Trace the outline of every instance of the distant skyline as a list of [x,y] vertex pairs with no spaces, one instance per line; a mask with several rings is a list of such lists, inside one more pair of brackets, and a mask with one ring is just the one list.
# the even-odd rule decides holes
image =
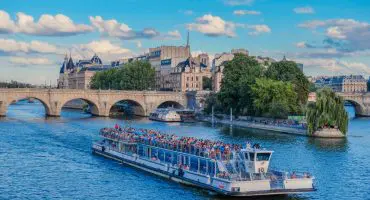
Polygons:
[[0,82],[13,80],[37,84],[50,83],[55,84],[64,55],[70,52],[75,62],[81,59],[89,59],[96,52],[106,65],[115,59],[143,54],[148,48],[163,45],[185,45],[187,31],[190,31],[190,40],[191,50],[194,54],[205,52],[212,56],[217,53],[228,52],[234,48],[245,48],[253,55],[268,56],[280,61],[285,56],[290,59],[304,64],[305,75],[328,75],[359,74],[368,77],[370,73],[370,13],[370,2],[363,0],[356,1],[342,0],[309,0],[305,1],[273,0],[187,0],[177,1],[169,0],[151,1],[127,0],[115,1],[111,0],[101,1],[92,0],[86,1],[53,1],[35,0],[31,1],[17,0],[1,1],[0,14]]

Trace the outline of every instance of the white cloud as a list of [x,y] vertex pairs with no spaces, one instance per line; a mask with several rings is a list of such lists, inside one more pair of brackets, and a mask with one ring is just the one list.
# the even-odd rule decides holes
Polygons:
[[12,21],[8,13],[2,10],[0,10],[0,33],[11,33],[15,31],[16,30],[16,26],[13,20]]
[[213,16],[209,14],[203,16],[196,19],[196,23],[191,23],[186,25],[189,30],[192,30],[200,32],[208,36],[221,36],[234,37],[236,36],[235,31],[236,25],[235,23],[226,21],[221,18],[217,16]]
[[226,5],[235,6],[246,5],[250,5],[255,1],[253,0],[224,0],[224,2]]
[[48,43],[34,40],[35,41],[28,42],[30,43],[20,41],[16,41],[12,39],[1,39],[0,37],[0,52],[9,53],[16,53],[20,52],[25,53],[45,53],[60,54],[62,50],[53,45],[52,45]]
[[345,67],[346,67],[351,71],[356,71],[356,72],[361,74],[365,74],[369,75],[370,74],[370,70],[369,66],[363,63],[359,62],[351,62],[343,61],[339,63],[344,66]]
[[90,26],[82,24],[76,24],[68,17],[62,14],[58,14],[54,16],[46,14],[41,15],[38,21],[35,21],[33,17],[21,12],[17,13],[17,17],[15,21],[11,19],[8,13],[0,9],[0,33],[21,33],[30,35],[53,36],[67,36],[80,34],[90,32],[94,29]]
[[[317,75],[323,75],[325,70],[326,72],[332,72],[340,74],[353,74],[370,75],[370,67],[367,65],[361,62],[352,62],[348,61],[329,58],[310,58],[308,59],[304,58],[302,59],[297,59],[294,61],[304,64],[305,69],[307,69],[307,71],[316,71]],[[324,71],[318,71],[320,70],[324,70]]]
[[117,45],[112,44],[109,40],[101,40],[99,41],[93,41],[87,44],[85,44],[79,45],[80,49],[84,51],[88,51],[93,52],[99,54],[108,54],[123,55],[131,53],[132,52],[128,49],[123,48]]
[[114,37],[115,37],[126,40],[142,38],[149,38],[147,39],[153,38],[161,34],[154,29],[150,28],[146,28],[141,31],[135,31],[127,25],[123,23],[119,23],[118,21],[113,19],[109,20],[105,20],[100,16],[96,16],[94,17],[90,16],[90,21],[95,28],[100,32],[109,36]]
[[329,37],[337,39],[346,39],[346,36],[339,27],[335,26],[336,27],[329,27],[326,32],[326,35]]
[[298,14],[314,14],[315,12],[315,11],[312,7],[308,6],[304,7],[298,7],[293,9],[294,12]]
[[10,57],[9,62],[13,64],[25,66],[24,65],[30,66],[31,65],[51,65],[56,64],[46,58],[42,58],[26,57]]
[[269,26],[262,24],[260,25],[247,25],[248,30],[249,29],[252,29],[253,31],[248,33],[249,35],[253,35],[255,36],[260,35],[264,33],[269,33],[271,32],[271,28]]
[[260,11],[246,10],[236,10],[232,13],[235,15],[241,16],[244,15],[260,15],[261,13]]
[[177,30],[173,30],[175,31],[170,31],[164,36],[168,39],[181,39],[181,35],[179,31]]
[[352,51],[365,50],[370,49],[370,43],[367,41],[370,41],[370,24],[366,22],[362,22],[351,19],[330,19],[328,20],[321,20],[307,21],[299,25],[299,27],[311,29],[321,31],[319,30],[324,29],[326,34],[327,38],[324,42],[329,40],[329,44],[336,48],[343,51]]
[[304,41],[296,43],[296,47],[299,48],[306,48],[306,42],[302,42]]

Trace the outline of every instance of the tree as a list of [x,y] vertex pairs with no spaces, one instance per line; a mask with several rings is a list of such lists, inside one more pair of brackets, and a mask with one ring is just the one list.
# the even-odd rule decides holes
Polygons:
[[212,90],[212,79],[208,77],[204,76],[202,78],[203,86],[203,90]]
[[219,100],[218,95],[217,93],[212,93],[208,96],[207,97],[205,103],[204,112],[207,114],[211,114],[212,112],[212,107],[214,107],[214,111],[215,113],[219,113],[223,111],[221,103]]
[[222,81],[221,88],[218,97],[224,110],[224,112],[228,112],[231,108],[234,110],[234,114],[238,115],[243,114],[247,114],[254,115],[253,98],[252,94],[251,87],[255,82],[256,78],[262,77],[264,72],[262,66],[255,59],[242,54],[236,54],[233,59],[225,64],[224,72],[224,77]]
[[269,79],[263,78],[258,78],[255,83],[252,87],[252,92],[254,99],[254,105],[256,109],[256,114],[266,117],[279,118],[287,118],[288,115],[297,113],[301,109],[297,104],[291,103],[297,101],[297,94],[294,90],[293,85],[289,82],[277,81]]
[[344,105],[344,101],[341,97],[337,95],[329,88],[325,87],[317,92],[317,99],[315,103],[309,103],[307,107],[307,111],[306,113],[308,129],[309,134],[313,134],[317,130],[321,128],[330,127],[336,127],[345,135],[348,129],[348,115],[345,109]]
[[92,77],[91,84],[91,89],[105,89],[128,90],[149,90],[154,88],[155,78],[155,70],[151,66],[149,62],[135,61],[136,62],[129,63],[120,68],[115,68],[100,72],[98,72]]
[[294,89],[298,96],[298,100],[300,104],[304,105],[306,104],[310,88],[310,84],[308,80],[303,73],[298,67],[296,63],[292,61],[279,61],[281,62],[276,62],[271,64],[268,68],[266,72],[266,77],[275,80],[283,81],[287,81],[291,82],[294,86]]

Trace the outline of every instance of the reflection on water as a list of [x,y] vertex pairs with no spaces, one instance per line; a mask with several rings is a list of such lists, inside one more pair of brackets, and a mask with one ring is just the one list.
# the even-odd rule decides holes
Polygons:
[[315,146],[317,150],[326,151],[346,151],[348,143],[347,138],[308,138],[308,143],[309,145],[313,145]]
[[369,119],[363,118],[355,118],[350,121],[348,139],[340,139],[311,138],[252,129],[245,129],[227,126],[216,126],[206,123],[165,123],[149,121],[145,118],[124,119],[120,118],[99,118],[74,110],[63,110],[61,118],[44,118],[45,112],[43,106],[37,103],[32,104],[19,102],[15,105],[11,105],[6,117],[0,119],[0,195],[0,199],[57,199],[159,199],[163,200],[184,199],[237,199],[216,195],[205,190],[184,186],[132,168],[107,159],[92,155],[90,151],[91,143],[99,138],[97,133],[101,127],[117,124],[154,129],[183,136],[199,137],[233,143],[244,143],[248,141],[259,143],[263,146],[274,151],[271,164],[272,168],[294,171],[310,171],[316,178],[317,192],[297,195],[250,198],[236,198],[240,199],[279,199],[283,200],[330,199],[367,199],[370,160],[368,158],[370,139],[370,126]]

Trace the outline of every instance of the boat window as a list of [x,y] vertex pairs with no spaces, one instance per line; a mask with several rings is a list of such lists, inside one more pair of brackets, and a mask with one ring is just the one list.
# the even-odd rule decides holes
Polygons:
[[189,166],[189,160],[188,156],[181,155],[181,164],[187,166]]
[[210,160],[208,160],[208,173],[212,178],[215,174],[215,162],[214,162]]
[[255,158],[254,157],[255,154],[253,153],[249,153],[249,155],[250,161],[254,161]]
[[172,152],[165,151],[165,162],[170,163],[172,163]]
[[138,146],[138,152],[139,156],[144,156],[144,150],[143,146]]
[[257,153],[257,161],[268,161],[269,160],[270,156],[271,153]]
[[158,159],[161,159],[159,160],[164,161],[164,150],[162,149],[158,149]]
[[153,148],[151,150],[151,159],[153,160],[157,160],[158,158],[157,149]]
[[177,163],[178,161],[178,154],[175,152],[174,151],[172,158],[172,164],[174,165],[179,163]]
[[190,170],[196,172],[198,171],[198,158],[196,157],[190,157]]
[[200,173],[205,174],[207,173],[207,161],[204,159],[200,159]]

